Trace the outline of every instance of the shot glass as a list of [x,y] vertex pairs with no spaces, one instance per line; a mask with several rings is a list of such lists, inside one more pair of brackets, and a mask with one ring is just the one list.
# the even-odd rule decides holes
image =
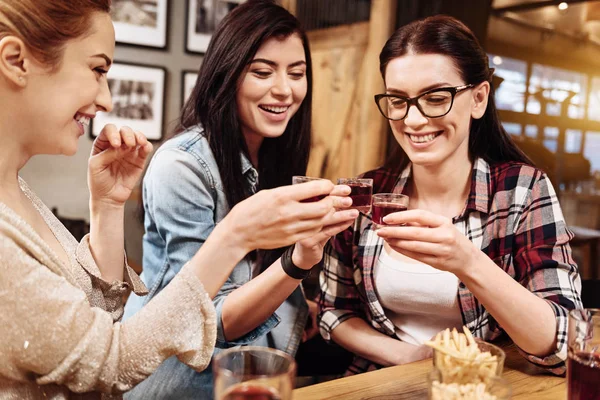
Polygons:
[[567,339],[568,343],[568,360],[567,364],[568,400],[595,399],[600,399],[600,386],[598,383],[600,380],[600,309],[576,309],[569,312],[568,331]]
[[373,185],[373,179],[361,178],[338,178],[337,183],[341,185],[348,185],[351,189],[350,197],[352,200],[352,204],[351,208],[357,209],[361,213],[365,214],[369,213],[371,209]]
[[387,215],[396,212],[408,210],[409,201],[409,197],[403,194],[389,193],[377,193],[372,196],[372,219],[376,226],[386,226],[385,222],[383,222],[383,218]]
[[248,346],[248,347],[228,349],[216,355],[213,362],[215,400],[291,400],[296,372],[296,364],[293,358],[285,352],[265,347]]
[[[321,180],[322,178],[313,177],[301,176],[293,176],[292,179],[292,184],[299,184],[308,182],[316,180]],[[304,203],[310,202],[314,202],[319,201],[326,197],[326,195],[317,195],[319,196],[314,196],[300,201]]]

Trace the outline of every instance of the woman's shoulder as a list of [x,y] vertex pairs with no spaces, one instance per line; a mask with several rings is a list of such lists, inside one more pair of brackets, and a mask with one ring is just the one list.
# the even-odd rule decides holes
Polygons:
[[544,171],[532,165],[526,163],[513,161],[490,164],[489,168],[490,176],[488,177],[494,192],[528,192],[540,185],[547,186],[551,186],[551,182],[549,181],[548,177]]

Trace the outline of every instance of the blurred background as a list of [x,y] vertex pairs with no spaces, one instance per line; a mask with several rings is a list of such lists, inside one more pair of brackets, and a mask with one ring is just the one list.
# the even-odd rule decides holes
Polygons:
[[[600,238],[600,1],[500,0],[280,0],[281,4],[297,16],[309,32],[314,69],[313,128],[313,144],[308,175],[330,178],[353,176],[380,165],[391,146],[389,127],[376,108],[372,95],[383,91],[383,83],[379,73],[378,56],[383,44],[396,28],[416,19],[435,14],[445,14],[457,17],[472,29],[488,53],[490,65],[495,68],[496,100],[504,126],[518,144],[550,177],[559,195],[567,223],[576,235],[573,242],[574,252],[584,278],[598,278],[598,242]],[[172,129],[182,104],[183,71],[199,70],[203,55],[186,51],[186,24],[191,1],[196,1],[195,9],[204,18],[214,10],[229,10],[242,1],[200,0],[168,1],[167,47],[159,49],[117,44],[115,60],[161,66],[168,71],[165,95],[165,134]],[[92,139],[86,136],[81,139],[79,153],[74,157],[37,156],[22,172],[23,177],[50,207],[80,234],[85,231],[89,218],[86,170]],[[140,198],[137,191],[128,203],[126,249],[132,264],[140,269],[143,227],[134,214]],[[158,0],[118,0],[119,19],[138,21],[146,25],[155,19]],[[144,7],[144,18],[129,17],[130,11],[140,4]]]

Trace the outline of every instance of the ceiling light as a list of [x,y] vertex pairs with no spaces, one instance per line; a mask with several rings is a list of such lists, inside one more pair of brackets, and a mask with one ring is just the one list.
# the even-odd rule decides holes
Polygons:
[[568,4],[565,2],[561,2],[560,4],[559,2],[558,9],[562,11],[563,11],[567,9],[568,8]]
[[501,57],[499,56],[494,56],[492,60],[493,64],[496,65],[501,65],[503,61]]

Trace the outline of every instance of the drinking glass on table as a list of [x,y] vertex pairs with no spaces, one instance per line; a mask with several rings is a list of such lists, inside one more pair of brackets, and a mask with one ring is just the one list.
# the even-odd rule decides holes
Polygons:
[[408,209],[409,201],[409,197],[403,194],[389,193],[377,193],[372,196],[372,219],[376,226],[384,226],[386,225],[383,219],[386,215],[396,212],[404,211]]
[[[324,178],[322,178],[303,176],[293,176],[292,179],[292,184],[299,184],[308,182],[316,180],[320,180]],[[307,199],[302,200],[300,201],[304,203],[309,202],[314,202],[319,201],[326,197],[326,195],[317,195],[319,196],[314,196]]]
[[338,178],[337,184],[342,185],[348,185],[351,189],[350,197],[352,200],[352,204],[351,208],[357,209],[360,212],[366,214],[371,210],[373,183],[373,179],[363,178]]
[[296,364],[293,358],[285,352],[265,347],[248,346],[248,347],[228,349],[216,355],[213,362],[214,384],[215,400],[291,400],[296,372]]
[[600,309],[577,309],[569,311],[568,332],[568,361],[567,366],[568,400],[600,399]]

